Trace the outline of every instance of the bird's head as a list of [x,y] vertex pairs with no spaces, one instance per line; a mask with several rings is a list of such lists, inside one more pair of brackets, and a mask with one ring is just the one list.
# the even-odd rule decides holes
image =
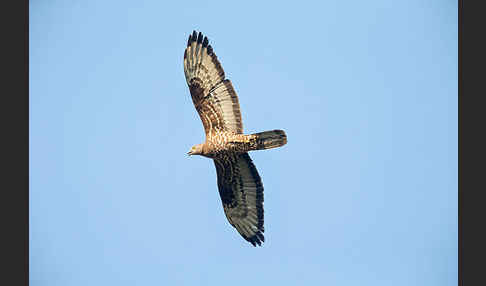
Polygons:
[[196,144],[198,145],[194,145],[187,154],[190,155],[202,155],[203,149],[203,144]]

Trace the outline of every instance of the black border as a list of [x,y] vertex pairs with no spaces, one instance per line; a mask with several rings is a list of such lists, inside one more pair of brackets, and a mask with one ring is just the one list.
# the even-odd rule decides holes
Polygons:
[[463,210],[463,196],[461,190],[464,184],[461,177],[462,173],[461,170],[463,161],[461,156],[462,138],[463,125],[464,121],[461,120],[463,103],[462,102],[463,87],[462,72],[462,49],[464,28],[463,15],[463,0],[458,0],[458,14],[457,18],[458,26],[457,32],[458,38],[457,48],[458,52],[458,68],[457,72],[458,80],[458,100],[457,105],[458,109],[457,113],[458,117],[458,167],[458,188],[459,186],[457,202],[458,200],[458,248],[457,246],[458,252],[458,285],[464,285],[463,266],[464,245],[463,240],[463,227],[464,225],[462,212]]
[[481,1],[465,1],[459,0],[458,5],[458,83],[458,123],[459,138],[458,147],[458,182],[459,186],[458,197],[458,285],[486,285],[484,265],[484,244],[486,240],[484,224],[484,217],[485,201],[482,197],[486,191],[484,162],[485,162],[484,150],[486,146],[484,117],[486,105],[482,102],[486,94],[485,86],[486,80],[484,53],[486,49],[484,38],[484,7],[480,7]]
[[2,176],[0,216],[2,221],[1,228],[2,255],[3,261],[0,280],[0,285],[29,285],[29,175],[29,100],[29,72],[28,67],[29,51],[28,47],[29,33],[29,1],[8,1],[2,2],[2,6],[0,19],[2,60],[2,95],[0,100],[2,109],[1,116],[1,134],[3,171]]
[[459,0],[458,3],[458,188],[459,186],[458,193],[458,285],[463,285],[463,258],[464,248],[462,234],[463,236],[463,228],[462,203],[463,202],[461,189],[462,189],[463,182],[461,178],[461,166],[462,168],[461,151],[462,144],[461,137],[462,133],[460,132],[463,130],[462,125],[463,121],[461,120],[462,112],[461,108],[462,108],[463,80],[462,77],[462,55],[463,21],[463,1]]

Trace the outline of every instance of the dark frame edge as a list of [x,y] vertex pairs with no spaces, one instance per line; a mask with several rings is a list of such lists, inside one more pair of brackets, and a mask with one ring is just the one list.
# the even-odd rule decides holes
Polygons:
[[461,117],[462,113],[461,111],[462,105],[461,103],[462,99],[461,95],[463,86],[462,75],[462,47],[463,25],[463,9],[462,11],[463,1],[459,0],[458,3],[458,281],[458,285],[462,286],[463,277],[462,274],[463,270],[462,266],[463,244],[462,238],[463,228],[462,218],[463,219],[461,212],[462,212],[462,194],[460,191],[462,182],[461,177],[461,169],[462,165],[461,154],[461,122],[462,124]]

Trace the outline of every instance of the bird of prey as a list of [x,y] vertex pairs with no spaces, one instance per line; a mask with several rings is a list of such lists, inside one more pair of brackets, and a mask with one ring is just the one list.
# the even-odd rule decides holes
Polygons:
[[189,88],[193,103],[200,117],[204,127],[206,138],[204,143],[193,146],[187,155],[201,155],[213,159],[217,174],[217,184],[225,215],[230,223],[240,234],[243,238],[254,246],[261,245],[264,240],[264,212],[263,205],[264,201],[262,181],[248,153],[249,151],[269,149],[283,146],[288,142],[284,130],[274,130],[251,134],[247,135],[243,134],[243,128],[238,98],[230,80],[225,78],[225,73],[207,38],[200,32],[193,31],[188,40],[184,55],[184,73]]

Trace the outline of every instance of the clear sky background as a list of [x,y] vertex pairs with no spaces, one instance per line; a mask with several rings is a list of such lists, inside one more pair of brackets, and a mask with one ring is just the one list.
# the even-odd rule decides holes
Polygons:
[[[30,1],[30,281],[33,286],[141,285],[457,285],[457,1],[251,1],[78,1]],[[250,133],[274,129],[285,129],[289,143],[281,148],[250,153],[265,186],[265,244],[257,249],[246,242],[226,220],[217,189],[215,166],[210,159],[185,155],[192,145],[204,142],[204,129],[190,98],[183,71],[183,55],[188,35],[195,29],[206,34],[239,96],[245,132]]]

